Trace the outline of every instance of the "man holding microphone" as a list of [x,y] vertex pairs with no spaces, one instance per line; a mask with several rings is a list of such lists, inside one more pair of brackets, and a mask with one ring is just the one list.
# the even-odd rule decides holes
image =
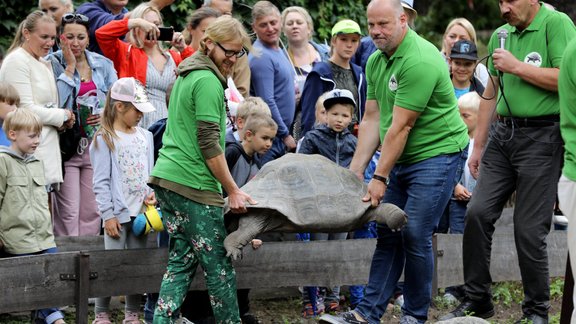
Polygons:
[[490,289],[492,281],[489,270],[490,266],[491,245],[495,222],[500,216],[505,203],[513,192],[517,193],[514,215],[514,232],[525,297],[522,304],[523,316],[518,322],[548,323],[549,294],[549,278],[546,239],[550,229],[563,156],[563,142],[560,134],[559,121],[558,77],[563,52],[570,40],[576,36],[576,29],[569,17],[562,13],[550,10],[536,0],[501,0],[499,4],[502,16],[508,23],[494,31],[487,50],[493,55],[488,67],[494,82],[488,83],[481,102],[473,151],[469,161],[469,165],[472,175],[478,179],[474,194],[468,206],[463,241],[463,260],[466,298],[455,310],[439,319],[443,320],[470,315],[487,318],[494,315]]

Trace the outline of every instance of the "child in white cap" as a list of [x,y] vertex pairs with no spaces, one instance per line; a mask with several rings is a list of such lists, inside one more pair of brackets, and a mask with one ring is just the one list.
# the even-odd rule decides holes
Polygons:
[[[147,184],[153,165],[153,137],[149,131],[137,126],[145,113],[156,110],[149,101],[144,87],[137,79],[130,77],[117,80],[109,92],[101,119],[101,126],[95,135],[90,148],[90,157],[94,171],[93,186],[99,210],[103,221],[105,250],[146,248],[147,235],[136,236],[131,230],[133,220],[143,209],[144,205],[156,205],[154,193]],[[126,296],[124,324],[139,324],[140,295]],[[109,313],[110,297],[96,298],[95,309],[96,317],[92,324],[111,324]]]

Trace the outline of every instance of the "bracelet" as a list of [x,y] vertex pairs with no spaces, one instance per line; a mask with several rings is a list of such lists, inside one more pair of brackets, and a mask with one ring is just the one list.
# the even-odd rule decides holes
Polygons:
[[387,186],[389,186],[390,179],[387,177],[382,176],[375,174],[373,174],[372,179],[374,179],[382,182]]

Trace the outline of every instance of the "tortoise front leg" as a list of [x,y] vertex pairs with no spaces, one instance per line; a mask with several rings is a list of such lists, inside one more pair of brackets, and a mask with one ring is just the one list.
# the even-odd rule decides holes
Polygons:
[[242,257],[242,253],[241,249],[245,246],[260,233],[263,231],[266,226],[268,217],[263,215],[251,215],[245,216],[239,215],[239,222],[238,229],[227,236],[224,241],[224,246],[227,252],[227,257],[231,255],[234,261]]

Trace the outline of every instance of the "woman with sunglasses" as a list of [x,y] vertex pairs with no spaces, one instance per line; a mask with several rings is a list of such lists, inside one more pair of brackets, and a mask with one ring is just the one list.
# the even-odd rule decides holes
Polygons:
[[[192,50],[185,43],[181,33],[174,33],[171,43],[178,51],[170,50],[164,50],[157,39],[160,34],[159,28],[163,22],[159,11],[147,3],[142,3],[132,11],[130,17],[119,20],[114,20],[103,26],[96,31],[96,38],[104,55],[112,60],[120,78],[125,77],[134,77],[144,84],[148,93],[150,101],[156,108],[155,112],[145,114],[140,123],[140,127],[147,128],[158,120],[167,117],[168,113],[165,97],[168,86],[176,80],[176,68],[182,59],[192,54]],[[128,33],[125,43],[120,39]]]
[[51,61],[59,96],[59,106],[74,111],[78,127],[73,130],[60,134],[61,149],[67,148],[67,152],[63,151],[64,169],[64,181],[56,195],[56,211],[54,217],[54,235],[59,236],[72,236],[99,235],[101,226],[92,185],[93,170],[90,161],[88,147],[95,128],[100,124],[100,116],[97,108],[89,112],[79,112],[77,98],[82,99],[92,95],[103,99],[117,77],[112,62],[104,56],[87,50],[89,42],[89,18],[83,15],[74,13],[69,13],[62,16],[60,27],[60,39],[61,49],[51,54],[47,58]]

